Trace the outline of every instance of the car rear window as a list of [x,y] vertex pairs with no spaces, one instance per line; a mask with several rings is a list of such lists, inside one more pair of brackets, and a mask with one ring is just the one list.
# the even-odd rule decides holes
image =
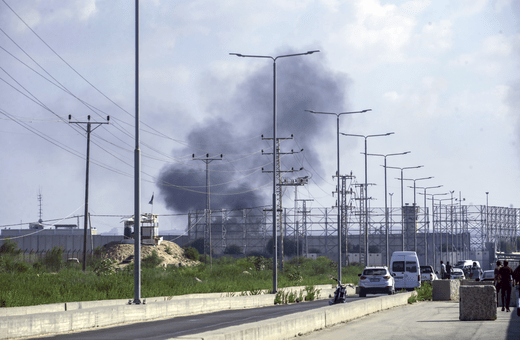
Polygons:
[[417,272],[417,266],[416,262],[406,262],[406,272]]
[[365,269],[363,273],[365,275],[386,275],[386,270],[384,269]]
[[432,269],[429,267],[421,267],[421,273],[432,273]]
[[404,261],[394,261],[392,265],[392,271],[395,272],[404,272]]

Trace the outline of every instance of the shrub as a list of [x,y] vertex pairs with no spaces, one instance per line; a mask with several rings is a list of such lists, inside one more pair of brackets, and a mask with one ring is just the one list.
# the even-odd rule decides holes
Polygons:
[[156,250],[153,250],[151,254],[143,259],[142,262],[142,267],[145,268],[154,268],[160,265],[163,261],[163,259],[162,258],[158,256],[158,254]]
[[417,294],[417,301],[428,301],[432,300],[433,291],[432,284],[429,282],[423,282],[420,288],[416,288]]
[[195,240],[186,244],[184,247],[184,248],[191,247],[196,249],[199,253],[199,254],[204,253],[204,238],[199,238]]
[[18,255],[22,252],[21,251],[20,249],[17,249],[17,244],[13,242],[8,238],[7,238],[0,248],[0,255]]
[[193,247],[188,246],[183,248],[184,250],[184,256],[189,259],[191,260],[198,261],[199,259],[200,254],[198,250]]
[[105,259],[95,263],[94,266],[93,270],[96,275],[101,276],[110,275],[115,273],[115,268],[114,270],[113,264],[117,262],[116,261],[111,259]]
[[63,248],[54,246],[41,261],[42,265],[46,267],[48,270],[56,272],[60,270],[63,266],[64,263],[63,258]]

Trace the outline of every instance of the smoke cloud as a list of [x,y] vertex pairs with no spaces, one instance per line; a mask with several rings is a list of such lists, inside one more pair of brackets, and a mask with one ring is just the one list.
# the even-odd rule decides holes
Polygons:
[[[262,155],[261,150],[267,153],[272,153],[272,140],[262,140],[261,135],[267,138],[272,138],[273,108],[273,78],[272,62],[265,65],[242,82],[228,99],[216,98],[209,102],[213,118],[205,121],[190,132],[187,139],[189,146],[180,151],[179,155],[195,154],[196,158],[219,158],[223,153],[223,160],[212,161],[209,165],[210,175],[211,209],[238,209],[270,205],[271,200],[272,174],[262,173],[262,167],[266,170],[272,171],[272,155]],[[318,156],[320,152],[316,147],[320,138],[334,133],[335,121],[306,112],[304,110],[328,111],[346,110],[346,95],[349,78],[344,74],[338,74],[326,68],[313,56],[292,57],[291,60],[279,59],[277,63],[278,138],[294,136],[294,140],[281,143],[281,152],[298,151],[301,146],[305,151],[299,154],[282,156],[281,165],[282,170],[293,168],[297,169],[310,163],[315,171],[322,171]],[[205,164],[201,161],[190,160],[183,163],[165,166],[161,171],[159,184],[160,192],[168,207],[174,211],[183,213],[196,209],[204,209],[206,205],[206,181]],[[301,172],[286,176],[292,178],[307,175]]]

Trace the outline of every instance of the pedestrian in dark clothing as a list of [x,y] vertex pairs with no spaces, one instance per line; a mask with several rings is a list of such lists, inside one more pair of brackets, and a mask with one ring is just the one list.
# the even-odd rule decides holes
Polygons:
[[452,266],[451,266],[449,261],[447,261],[446,266],[446,273],[447,279],[451,279]]
[[502,311],[504,311],[504,305],[507,312],[510,312],[509,306],[510,308],[511,288],[511,280],[513,272],[511,268],[508,265],[508,261],[504,261],[504,265],[499,271],[501,286],[502,294],[501,292],[502,304]]
[[513,284],[515,288],[516,292],[516,299],[517,311],[517,315],[520,316],[520,264],[514,271],[512,277],[513,275]]
[[496,267],[494,270],[494,285],[496,289],[497,301],[497,308],[499,305],[499,294],[501,287],[499,273],[499,271],[502,266],[501,260],[496,262]]

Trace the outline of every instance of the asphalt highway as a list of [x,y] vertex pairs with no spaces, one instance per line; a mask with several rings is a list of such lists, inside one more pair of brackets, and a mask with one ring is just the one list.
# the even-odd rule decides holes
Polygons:
[[[140,339],[155,340],[167,339],[180,336],[194,334],[202,332],[264,320],[290,314],[323,307],[328,306],[328,299],[287,305],[278,305],[269,307],[250,309],[229,310],[212,313],[185,316],[146,322],[126,324],[120,326],[103,328],[89,331],[51,336],[39,337],[40,339],[73,340],[97,340],[102,339],[119,340],[136,340]],[[365,299],[383,295],[369,295],[365,298],[360,298],[356,295],[347,297],[347,303],[353,301],[360,299]]]

